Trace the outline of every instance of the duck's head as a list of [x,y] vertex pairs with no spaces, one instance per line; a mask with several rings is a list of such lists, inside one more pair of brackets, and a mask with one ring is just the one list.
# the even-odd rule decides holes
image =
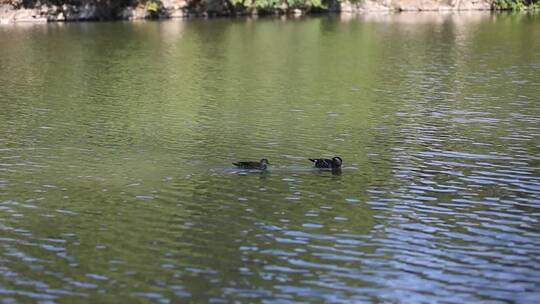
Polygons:
[[260,162],[260,168],[264,170],[266,169],[268,164],[269,164],[269,161],[266,159],[261,159]]
[[334,157],[333,156],[332,161],[334,166],[339,167],[342,165],[342,159],[338,156]]

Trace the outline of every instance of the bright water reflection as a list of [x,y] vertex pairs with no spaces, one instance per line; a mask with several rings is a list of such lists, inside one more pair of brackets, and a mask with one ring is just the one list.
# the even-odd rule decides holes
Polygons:
[[[322,18],[291,20],[205,20],[135,23],[95,23],[0,27],[0,125],[0,293],[4,301],[96,302],[143,299],[153,302],[205,301],[282,302],[307,301],[347,302],[533,302],[540,297],[540,103],[540,17],[532,15],[444,14],[402,15],[372,15],[349,19]],[[306,157],[342,155],[346,166],[339,176],[310,169]],[[267,173],[252,173],[233,170],[232,160],[268,158],[274,164]]]

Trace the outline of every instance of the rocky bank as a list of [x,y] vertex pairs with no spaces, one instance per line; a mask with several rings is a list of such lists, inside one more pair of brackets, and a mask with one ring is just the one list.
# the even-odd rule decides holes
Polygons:
[[[44,22],[67,21],[100,20],[116,20],[120,19],[131,20],[155,18],[182,18],[196,16],[218,16],[252,14],[292,14],[299,15],[316,11],[311,6],[289,7],[287,1],[269,10],[261,11],[256,8],[254,0],[244,1],[242,6],[239,10],[238,4],[234,4],[229,0],[70,0],[0,0],[0,24],[20,22]],[[316,9],[317,12],[360,13],[375,11],[450,11],[473,10],[491,10],[493,0],[337,0],[324,1],[325,9]]]

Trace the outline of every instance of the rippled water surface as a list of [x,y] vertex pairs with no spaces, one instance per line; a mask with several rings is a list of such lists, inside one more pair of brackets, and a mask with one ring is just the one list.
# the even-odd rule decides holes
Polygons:
[[[331,17],[296,19],[228,19],[127,23],[94,23],[0,26],[0,297],[3,302],[218,302],[345,302],[538,303],[540,288],[540,15],[427,14],[371,15],[351,19]],[[341,174],[312,170],[306,158],[338,155],[345,160]],[[267,172],[245,172],[232,169],[231,161],[265,158],[272,163]]]

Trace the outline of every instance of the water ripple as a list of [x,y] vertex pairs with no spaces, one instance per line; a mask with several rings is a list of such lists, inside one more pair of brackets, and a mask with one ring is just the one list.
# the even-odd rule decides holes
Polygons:
[[[257,20],[193,20],[189,22],[99,23],[0,28],[0,41],[11,41],[0,49],[0,124],[0,293],[5,302],[106,302],[113,298],[131,302],[260,302],[293,303],[318,302],[344,303],[359,302],[534,303],[540,296],[540,184],[539,147],[540,131],[538,39],[522,39],[537,33],[538,23],[534,16],[431,14],[427,13],[333,18],[309,18],[295,21]],[[339,154],[345,161],[340,173],[312,168],[308,157],[333,157]],[[234,169],[232,161],[267,157],[272,164],[265,173]]]

